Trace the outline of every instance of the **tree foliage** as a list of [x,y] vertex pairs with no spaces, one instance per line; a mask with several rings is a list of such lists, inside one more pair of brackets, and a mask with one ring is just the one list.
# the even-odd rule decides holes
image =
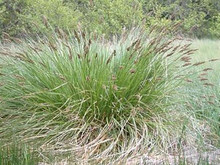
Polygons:
[[0,0],[0,33],[4,31],[9,33],[12,35],[17,35],[22,34],[25,29],[33,33],[48,32],[43,23],[42,18],[47,18],[51,27],[60,27],[63,29],[73,29],[78,25],[90,31],[94,31],[108,35],[120,33],[124,27],[129,28],[139,24],[146,20],[145,23],[146,28],[152,25],[163,26],[169,26],[174,23],[178,22],[182,22],[181,33],[189,36],[202,37],[220,37],[220,0],[37,0],[39,1],[31,0]]

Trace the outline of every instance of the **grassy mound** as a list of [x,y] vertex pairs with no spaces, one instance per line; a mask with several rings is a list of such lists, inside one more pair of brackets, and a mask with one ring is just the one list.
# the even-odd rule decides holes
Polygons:
[[[202,123],[197,119],[194,112],[181,107],[184,102],[176,98],[182,96],[179,90],[189,75],[188,68],[197,66],[203,63],[190,63],[190,57],[195,50],[190,49],[190,43],[182,44],[182,37],[170,38],[165,35],[171,31],[162,29],[156,33],[147,34],[144,30],[137,28],[128,33],[124,32],[120,38],[115,37],[110,41],[92,34],[86,34],[80,31],[66,35],[61,29],[51,37],[23,42],[8,36],[6,37],[20,43],[11,45],[10,49],[5,46],[1,52],[1,68],[0,85],[1,100],[0,117],[1,121],[0,136],[3,140],[9,137],[17,136],[23,140],[40,144],[45,151],[50,150],[58,152],[70,152],[77,161],[104,161],[120,162],[146,154],[153,155],[162,151],[168,153],[175,152],[183,146],[192,145],[197,145],[197,133],[202,136],[205,130]],[[172,30],[176,29],[175,25]]]

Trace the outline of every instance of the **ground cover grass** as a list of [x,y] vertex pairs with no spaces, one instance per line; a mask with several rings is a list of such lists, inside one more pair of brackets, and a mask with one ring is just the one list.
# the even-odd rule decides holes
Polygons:
[[196,62],[201,61],[202,61],[206,62],[198,67],[197,66],[198,75],[196,75],[198,79],[197,78],[197,82],[193,76],[192,78],[195,82],[190,84],[187,91],[191,101],[192,107],[195,108],[194,110],[199,112],[202,116],[206,118],[211,122],[211,126],[215,131],[216,135],[216,139],[219,147],[219,138],[218,140],[220,129],[219,131],[220,113],[220,60],[219,62],[220,54],[220,42],[215,40],[211,40],[206,39],[202,40],[194,40],[192,45],[193,47],[198,49],[195,54],[192,60]]
[[9,145],[5,144],[1,144],[0,147],[0,164],[3,165],[37,165],[39,162],[37,157],[34,153],[34,150],[30,148],[26,145],[25,144],[17,143],[13,142],[15,143]]
[[[110,42],[93,34],[86,34],[80,31],[66,35],[61,29],[52,37],[40,38],[36,41],[31,39],[23,42],[6,35],[7,39],[19,42],[19,44],[2,45],[0,78],[1,108],[1,121],[0,136],[3,142],[11,141],[14,136],[28,143],[38,145],[44,158],[50,152],[55,155],[64,154],[71,156],[70,161],[75,162],[92,163],[96,162],[104,164],[114,163],[137,162],[141,160],[152,159],[158,155],[181,155],[186,147],[201,149],[208,145],[218,147],[219,113],[219,88],[216,77],[212,75],[219,73],[206,68],[218,69],[215,53],[209,55],[203,51],[209,49],[216,50],[217,45],[213,46],[212,41],[194,41],[192,46],[181,38],[169,38],[165,33],[166,29],[161,29],[159,33],[148,34],[141,29],[133,29],[130,33],[124,32],[121,37],[115,37]],[[210,71],[211,79],[202,81],[200,75]],[[195,48],[200,50],[195,52]],[[200,98],[204,96],[204,101]],[[207,49],[203,48],[206,44]]]

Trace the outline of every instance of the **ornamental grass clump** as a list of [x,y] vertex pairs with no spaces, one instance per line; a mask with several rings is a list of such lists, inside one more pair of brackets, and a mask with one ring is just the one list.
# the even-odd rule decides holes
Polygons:
[[[20,137],[22,140],[39,143],[46,149],[56,148],[56,151],[66,151],[73,152],[77,160],[103,160],[111,159],[117,161],[132,155],[139,155],[161,149],[168,152],[180,142],[179,137],[183,138],[182,128],[190,127],[189,121],[185,111],[176,109],[172,98],[178,94],[177,89],[187,77],[186,68],[196,65],[190,62],[190,57],[195,50],[190,50],[190,44],[181,45],[182,37],[169,38],[167,34],[176,29],[176,25],[169,29],[153,29],[150,34],[139,28],[134,28],[129,33],[125,32],[119,37],[114,37],[110,41],[91,33],[85,33],[80,30],[67,35],[60,29],[52,36],[11,44],[9,49],[6,44],[1,51],[1,74],[0,78],[1,108],[1,123],[0,135],[2,139],[11,136]],[[16,40],[7,35],[8,40]],[[192,131],[192,136],[196,133]]]

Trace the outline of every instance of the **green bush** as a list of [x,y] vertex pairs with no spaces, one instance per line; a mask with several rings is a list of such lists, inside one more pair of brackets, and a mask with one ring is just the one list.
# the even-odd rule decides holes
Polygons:
[[17,0],[19,1],[13,0],[0,0],[0,32],[2,35],[2,32],[7,32],[11,34],[12,35],[18,35],[22,31],[24,30],[24,26],[23,22],[20,17],[20,14],[23,14],[23,7],[25,10],[26,6],[26,1],[24,0]]
[[24,15],[20,15],[23,21],[24,20],[26,24],[30,23],[34,24],[26,29],[31,29],[31,32],[38,32],[36,33],[43,32],[47,32],[48,34],[48,31],[44,25],[46,20],[47,21],[51,24],[46,26],[58,27],[61,28],[65,30],[75,28],[79,20],[79,19],[82,15],[80,11],[76,10],[74,10],[68,6],[64,5],[62,1],[58,0],[51,0],[47,1],[43,0],[35,1],[30,0],[26,0],[27,5],[26,10]]
[[68,6],[65,6],[62,1],[58,0],[51,0],[47,1],[43,0],[36,1],[30,0],[17,0],[19,1],[11,0],[6,0],[8,1],[3,0],[0,6],[0,8],[2,15],[0,16],[1,20],[1,32],[6,32],[12,35],[22,35],[29,32],[32,36],[36,36],[41,33],[50,33],[45,26],[45,21],[49,21],[51,24],[46,26],[59,27],[65,29],[70,29],[77,26],[78,20],[81,16],[81,14],[78,10],[74,10]]
[[144,0],[142,1],[147,21],[148,19],[148,24],[152,25],[157,24],[161,26],[163,25],[164,26],[168,27],[169,25],[179,21],[182,22],[182,26],[179,30],[179,33],[180,32],[187,36],[200,38],[207,37],[217,38],[219,36],[214,33],[211,32],[210,27],[214,28],[216,27],[212,24],[212,20],[219,14],[220,8],[220,1],[212,0],[202,0],[198,1],[186,0],[185,1],[179,0],[170,1],[152,0],[146,1]]
[[216,15],[213,19],[212,24],[212,25],[209,30],[211,36],[213,36],[220,37],[220,12],[217,17]]
[[[6,47],[0,52],[3,56],[0,61],[2,66],[0,80],[1,105],[0,110],[1,118],[0,137],[4,139],[12,136],[22,137],[35,143],[53,145],[56,150],[71,147],[71,151],[83,154],[75,155],[81,158],[85,156],[92,160],[105,157],[103,160],[114,158],[120,159],[136,153],[146,153],[146,146],[156,153],[161,149],[166,152],[184,144],[182,140],[190,135],[191,139],[187,144],[194,145],[197,130],[193,129],[193,122],[197,123],[194,113],[185,109],[178,108],[179,101],[174,99],[179,96],[178,90],[186,76],[176,77],[191,65],[185,56],[194,52],[189,49],[189,45],[177,45],[172,42],[179,40],[166,37],[165,33],[171,33],[164,28],[156,31],[161,33],[157,36],[153,31],[150,36],[142,29],[134,29],[129,33],[124,32],[119,40],[114,36],[110,42],[94,34],[86,34],[80,31],[73,34],[67,35],[61,30],[51,38],[38,39],[38,41],[29,40],[18,45],[11,44],[10,49]],[[172,31],[176,31],[174,26]]]
[[21,36],[28,32],[33,36],[36,36],[42,33],[51,33],[43,25],[42,17],[47,18],[53,28],[59,27],[65,30],[70,30],[70,31],[78,25],[85,29],[109,36],[117,34],[120,34],[123,28],[129,28],[135,25],[144,24],[148,31],[152,25],[156,25],[160,27],[165,26],[167,27],[178,22],[182,22],[182,26],[179,30],[179,32],[191,37],[200,37],[198,38],[207,37],[216,38],[219,36],[218,31],[218,20],[220,8],[220,1],[216,0],[184,0],[186,1],[178,0],[167,1],[155,0],[115,0],[113,1],[105,0],[41,0],[37,1],[31,0],[0,0],[0,33],[5,32],[15,36]]
[[[109,122],[112,118],[118,121],[128,119],[132,111],[137,108],[144,109],[147,107],[153,110],[154,113],[161,110],[160,106],[163,105],[166,97],[171,95],[177,83],[173,76],[177,76],[173,70],[173,62],[167,63],[164,49],[167,48],[165,39],[156,38],[150,42],[152,44],[147,44],[146,35],[136,31],[135,34],[129,34],[125,39],[103,47],[104,40],[89,38],[83,34],[79,35],[75,33],[75,38],[67,42],[65,42],[57,38],[50,40],[35,42],[31,41],[27,44],[22,44],[14,58],[7,57],[7,67],[1,71],[8,76],[2,76],[2,81],[5,85],[1,88],[4,99],[11,104],[18,108],[31,108],[36,109],[40,108],[52,111],[60,108],[63,109],[70,107],[72,113],[77,113],[81,118],[103,123]],[[144,115],[141,109],[136,116],[140,116]],[[8,94],[7,90],[11,90],[11,94]],[[146,115],[151,115],[149,111]],[[22,105],[17,104],[22,102]]]
[[88,8],[90,9],[83,12],[84,16],[82,18],[82,22],[83,26],[91,31],[96,31],[100,34],[112,35],[121,33],[123,28],[130,28],[135,25],[139,24],[144,17],[143,14],[141,2],[140,4],[138,0],[117,0],[113,1],[103,0],[94,0],[92,6]]

